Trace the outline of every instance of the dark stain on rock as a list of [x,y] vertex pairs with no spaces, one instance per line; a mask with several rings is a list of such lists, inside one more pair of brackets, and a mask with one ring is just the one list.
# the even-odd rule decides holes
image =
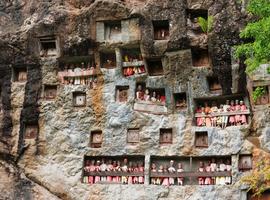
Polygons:
[[[42,78],[41,69],[40,65],[28,65],[27,68],[27,75],[28,79],[25,88],[25,93],[23,107],[20,118],[20,129],[19,133],[18,150],[18,154],[20,155],[23,150],[24,146],[24,130],[25,124],[38,124],[39,117],[40,111],[39,113],[39,108],[38,101],[40,97],[41,93],[41,88]],[[37,141],[39,137],[37,135]]]

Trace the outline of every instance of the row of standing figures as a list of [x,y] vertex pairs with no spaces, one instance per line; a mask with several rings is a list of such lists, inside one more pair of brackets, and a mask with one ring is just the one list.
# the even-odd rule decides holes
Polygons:
[[[242,100],[239,104],[239,100],[233,101],[226,100],[226,104],[223,105],[221,104],[218,109],[216,102],[213,102],[211,108],[206,101],[204,105],[204,107],[199,106],[196,110],[196,114],[205,114],[205,116],[201,116],[197,117],[196,122],[197,126],[218,127],[225,128],[229,125],[231,126],[242,125],[247,124],[247,119],[246,114],[241,114],[241,112],[246,112],[248,109]],[[230,113],[234,113],[232,112],[236,112],[240,114],[231,114],[230,116]],[[220,114],[220,116],[216,116],[216,114]]]
[[[226,161],[226,165],[222,160],[217,163],[216,164],[215,159],[212,159],[212,161],[208,161],[206,166],[204,162],[200,162],[199,165],[198,172],[223,172],[227,171],[230,172],[232,168],[229,160]],[[222,176],[216,177],[212,176],[210,177],[198,177],[198,184],[201,185],[222,185],[231,184],[231,176]],[[151,184],[158,185],[170,186],[171,185],[183,185],[184,183],[184,177],[151,177]],[[170,173],[172,174],[177,172],[179,172],[177,173],[184,172],[183,166],[182,168],[182,163],[178,163],[177,168],[177,170],[174,166],[174,162],[175,161],[171,160],[169,166],[169,167],[161,165],[157,168],[157,165],[154,163],[152,163],[151,168],[151,172],[166,173]]]
[[[127,173],[140,172],[144,173],[144,166],[143,162],[130,162],[125,158],[122,163],[119,160],[117,161],[108,160],[106,163],[104,159],[100,160],[102,161],[97,160],[97,161],[93,160],[89,161],[88,159],[86,162],[86,166],[84,167],[84,171],[87,172],[123,172]],[[92,184],[100,182],[110,182],[126,184],[143,184],[144,182],[144,175],[140,176],[133,176],[135,175],[127,176],[118,176],[120,175],[112,176],[102,176],[98,175],[94,176],[90,175],[91,176],[84,176],[84,182],[87,183]]]

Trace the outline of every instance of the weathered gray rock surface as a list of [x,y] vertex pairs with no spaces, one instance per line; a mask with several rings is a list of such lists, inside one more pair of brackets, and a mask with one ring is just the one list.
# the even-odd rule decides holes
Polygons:
[[[10,0],[0,2],[0,70],[1,104],[0,123],[1,127],[0,148],[0,199],[62,199],[95,200],[102,199],[145,200],[168,199],[203,200],[244,200],[246,193],[241,190],[240,178],[243,174],[238,172],[238,157],[240,153],[249,154],[256,150],[270,153],[270,108],[265,106],[253,110],[252,119],[248,125],[231,127],[224,129],[203,127],[199,128],[194,126],[193,114],[195,108],[194,99],[217,96],[209,91],[207,77],[213,75],[217,76],[222,87],[223,95],[245,92],[246,83],[245,66],[241,63],[232,74],[231,48],[240,42],[238,35],[247,20],[242,4],[235,0],[189,0],[185,1],[173,0],[128,0],[124,1],[116,0],[56,0],[52,1],[32,0]],[[148,172],[150,156],[217,156],[232,155],[233,165],[233,184],[225,186],[200,186],[194,185],[165,187],[149,185],[94,185],[90,186],[81,182],[83,161],[85,155],[91,156],[100,155],[145,155],[145,165]],[[114,49],[117,56],[117,67],[113,69],[102,69],[96,89],[91,89],[84,85],[60,85],[57,75],[59,65],[56,59],[39,59],[38,36],[57,34],[60,38],[61,53],[67,55],[87,55],[90,49],[95,52],[95,57],[100,49]],[[122,74],[120,47],[131,47],[133,43],[138,43],[144,57],[163,56],[164,76],[150,77],[146,75],[125,78]],[[130,18],[140,18],[141,40],[117,44],[96,43],[96,21],[112,19],[127,19]],[[147,87],[156,88],[166,88],[168,115],[157,115],[135,111],[133,107],[137,82],[145,81]],[[214,16],[213,31],[205,38],[194,38],[186,28],[186,9],[208,9],[208,15]],[[192,47],[208,48],[212,63],[212,68],[192,67]],[[170,40],[157,42],[153,38],[152,20],[170,20]],[[188,110],[177,113],[173,107],[173,95],[177,92],[188,92]],[[28,66],[28,79],[26,83],[15,83],[12,79],[12,66],[16,64]],[[24,123],[39,122],[39,135],[35,141],[23,141]],[[195,131],[208,131],[209,139],[209,147],[205,149],[194,148]],[[168,146],[159,146],[159,128],[173,128],[173,144]],[[90,131],[98,129],[103,131],[103,139],[102,148],[94,149],[89,147]],[[58,84],[57,98],[52,101],[45,101],[42,94],[43,84]],[[127,128],[140,128],[140,143],[132,147],[126,144]],[[115,100],[115,86],[129,86],[129,96],[127,103],[120,103]],[[86,108],[73,107],[72,93],[77,91],[86,92],[87,97]],[[232,79],[237,76],[237,81]],[[252,140],[251,136],[257,138]]]

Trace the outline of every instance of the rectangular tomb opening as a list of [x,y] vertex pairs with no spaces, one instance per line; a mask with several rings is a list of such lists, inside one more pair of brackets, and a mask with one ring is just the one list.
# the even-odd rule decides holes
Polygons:
[[145,173],[144,156],[138,155],[129,156],[127,155],[118,155],[116,156],[85,156],[84,159],[83,165],[82,182],[90,185],[95,184],[127,184],[131,185],[136,184],[144,184],[145,180]]
[[239,171],[243,172],[247,171],[252,170],[252,166],[253,162],[252,159],[252,155],[240,155],[239,157],[239,161],[238,165],[239,167]]
[[195,132],[195,147],[202,148],[207,148],[208,146],[208,132],[206,131],[199,131]]
[[139,132],[140,132],[139,128],[129,128],[127,131],[127,143],[131,145],[135,145],[139,143],[140,141],[140,136]]
[[39,41],[40,43],[40,56],[43,57],[59,56],[59,46],[58,41],[56,36],[43,36],[45,37],[40,37]]
[[154,33],[154,39],[157,40],[168,40],[169,38],[169,21],[167,20],[156,20],[151,23],[153,23]]
[[44,98],[47,100],[51,100],[56,98],[57,94],[57,85],[44,85]]
[[191,49],[192,55],[192,62],[194,67],[209,67],[210,65],[210,61],[209,56],[208,49],[193,48]]
[[173,143],[173,132],[172,128],[161,128],[160,131],[160,139],[159,141],[161,145],[168,145]]
[[23,66],[17,66],[19,67],[15,66],[17,67],[13,67],[13,81],[16,82],[20,82],[22,83],[27,81],[27,67]]
[[155,58],[151,59],[147,59],[147,69],[149,76],[160,76],[164,74],[164,72],[161,58]]
[[116,86],[116,101],[119,102],[127,102],[128,100],[129,90],[129,86]]
[[101,52],[100,54],[101,62],[101,66],[102,68],[111,69],[116,67],[116,56],[115,52],[111,51],[113,52]]
[[187,96],[186,92],[182,92],[180,93],[174,93],[174,97],[175,109],[178,110],[183,110],[187,108]]
[[144,60],[142,56],[139,48],[123,48],[121,52],[122,56],[122,61],[123,75],[128,77],[128,76],[144,74],[146,72]]
[[103,140],[103,134],[101,130],[94,130],[96,131],[91,131],[90,140],[90,147],[93,148],[101,148]]
[[219,82],[219,80],[217,76],[208,76],[207,79],[209,89],[210,93],[217,94],[222,94],[222,88]]
[[86,93],[84,92],[73,92],[73,106],[76,107],[85,107],[86,105]]

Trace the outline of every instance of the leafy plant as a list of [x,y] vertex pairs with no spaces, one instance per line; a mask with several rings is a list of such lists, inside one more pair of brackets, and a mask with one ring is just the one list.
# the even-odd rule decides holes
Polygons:
[[248,23],[246,27],[241,31],[240,36],[241,38],[249,40],[249,42],[238,46],[236,52],[236,57],[242,57],[246,58],[245,63],[247,66],[246,72],[249,73],[255,70],[261,64],[270,63],[270,33],[269,29],[270,25],[270,5],[269,0],[250,0],[247,9],[250,14],[253,15],[256,20]]
[[270,65],[267,69],[267,73],[270,74]]
[[198,22],[201,28],[204,33],[210,32],[212,30],[213,20],[213,16],[210,16],[206,19],[202,17],[198,17]]
[[213,27],[214,20],[213,16],[208,16],[208,32],[211,32]]
[[257,100],[257,99],[264,95],[266,92],[266,91],[265,87],[258,86],[260,87],[255,87],[257,88],[253,91],[252,96],[252,97],[255,103]]
[[261,159],[261,161],[257,163],[255,167],[251,173],[243,177],[242,176],[241,182],[250,186],[248,190],[253,192],[255,197],[256,196],[258,197],[260,196],[268,189],[270,188],[270,164],[265,162],[268,160],[265,158],[266,159]]

